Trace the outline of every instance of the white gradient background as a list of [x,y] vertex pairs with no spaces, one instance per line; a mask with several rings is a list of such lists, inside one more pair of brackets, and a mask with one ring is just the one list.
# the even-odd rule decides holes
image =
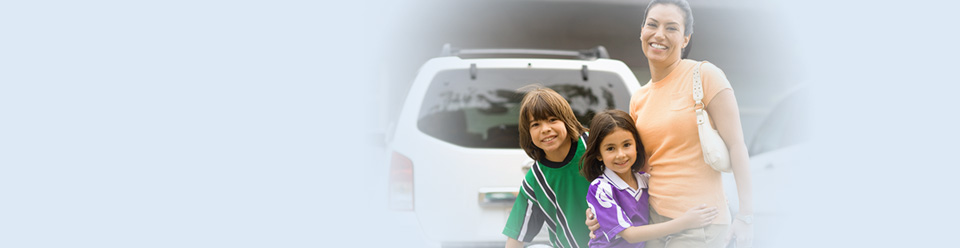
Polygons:
[[[396,217],[383,209],[387,165],[378,143],[383,121],[381,81],[383,45],[406,11],[419,5],[409,0],[348,2],[290,1],[158,1],[133,3],[120,1],[47,1],[0,3],[0,247],[416,247],[418,231],[389,228]],[[805,75],[816,84],[813,104],[815,150],[809,152],[807,166],[791,178],[785,231],[777,239],[780,247],[941,246],[955,245],[952,230],[956,230],[957,148],[957,39],[953,35],[956,4],[941,3],[796,1],[771,4],[794,26]],[[764,33],[737,34],[747,39]]]

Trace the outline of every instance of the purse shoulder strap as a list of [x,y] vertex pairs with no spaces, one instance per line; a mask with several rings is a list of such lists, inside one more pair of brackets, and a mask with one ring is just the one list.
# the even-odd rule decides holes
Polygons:
[[705,106],[702,102],[703,94],[704,96],[703,89],[701,79],[700,69],[702,66],[703,62],[698,62],[694,69],[693,74],[693,97],[695,101],[694,109],[696,114],[697,124],[700,125],[708,122],[708,119],[706,111]]
[[704,62],[698,62],[694,69],[693,74],[693,98],[695,101],[695,109],[700,109],[704,109],[704,104],[702,103],[703,95],[704,95],[703,90],[701,79],[700,69],[703,63]]

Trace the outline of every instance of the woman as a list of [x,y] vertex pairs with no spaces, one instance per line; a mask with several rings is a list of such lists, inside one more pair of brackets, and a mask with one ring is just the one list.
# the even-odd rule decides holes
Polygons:
[[[629,113],[635,121],[648,157],[647,171],[650,175],[649,194],[651,224],[662,223],[681,216],[686,209],[703,203],[725,210],[727,206],[722,187],[720,173],[712,169],[703,159],[696,123],[695,109],[699,108],[693,99],[693,70],[699,66],[704,95],[703,103],[721,137],[728,148],[738,190],[740,208],[737,216],[730,216],[730,212],[724,211],[710,225],[647,242],[647,247],[725,247],[734,236],[739,247],[751,247],[753,231],[751,187],[748,155],[743,137],[736,100],[730,85],[722,71],[711,63],[682,59],[683,51],[690,41],[693,30],[693,15],[688,3],[684,0],[653,0],[647,7],[640,36],[643,51],[648,60],[651,80],[632,96]],[[596,221],[588,219],[587,224],[594,231]]]

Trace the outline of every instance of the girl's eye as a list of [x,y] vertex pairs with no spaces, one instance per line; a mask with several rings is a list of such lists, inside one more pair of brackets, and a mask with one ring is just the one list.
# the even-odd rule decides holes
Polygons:
[[632,144],[631,143],[627,143],[623,146],[626,147],[631,147]]
[[612,147],[608,147],[607,146],[606,151],[613,151],[613,148]]
[[538,123],[533,123],[529,126],[534,127],[536,127],[540,124]]
[[560,119],[554,118],[550,118],[549,121],[554,122],[559,120]]

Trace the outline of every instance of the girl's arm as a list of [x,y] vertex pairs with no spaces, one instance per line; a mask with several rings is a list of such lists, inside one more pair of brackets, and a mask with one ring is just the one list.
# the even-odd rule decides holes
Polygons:
[[701,227],[709,225],[718,214],[717,208],[704,205],[700,205],[689,210],[682,216],[672,220],[663,223],[651,224],[640,226],[632,226],[620,232],[619,236],[630,243],[637,243],[658,238],[692,228]]
[[[739,205],[738,216],[752,216],[753,212],[752,206],[752,190],[749,157],[743,137],[738,106],[734,95],[731,90],[723,90],[716,95],[707,107],[707,111],[713,120],[720,135],[727,147],[730,154],[731,163],[736,183],[739,200]],[[753,231],[752,224],[739,220],[734,220],[728,233],[725,238],[725,245],[733,235],[738,237],[738,243],[745,242],[748,244],[752,241]]]

